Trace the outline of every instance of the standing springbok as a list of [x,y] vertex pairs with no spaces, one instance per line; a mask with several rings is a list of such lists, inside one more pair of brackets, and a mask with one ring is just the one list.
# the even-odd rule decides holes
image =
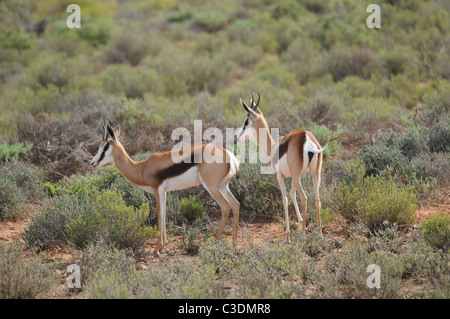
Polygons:
[[[253,139],[257,140],[262,151],[274,170],[281,192],[284,209],[286,226],[285,242],[290,242],[290,233],[289,222],[288,203],[284,178],[292,177],[292,181],[290,195],[299,221],[302,225],[303,232],[306,233],[306,222],[307,198],[303,189],[300,177],[310,170],[315,191],[315,195],[318,225],[320,234],[322,232],[320,214],[321,205],[319,193],[323,152],[327,146],[321,148],[320,144],[312,133],[304,130],[296,130],[282,137],[275,142],[270,133],[268,125],[261,111],[258,107],[260,100],[260,96],[258,92],[258,100],[255,104],[253,93],[250,104],[249,108],[241,98],[240,103],[247,113],[247,116],[241,128],[236,131],[235,138],[235,143]],[[296,191],[299,193],[301,201],[302,218],[296,198]],[[341,137],[339,136],[329,141],[330,142]]]
[[115,132],[108,122],[103,125],[103,140],[100,145],[97,153],[90,163],[94,167],[100,167],[113,163],[126,179],[148,192],[154,194],[156,198],[159,236],[155,254],[159,254],[167,243],[166,224],[166,192],[188,188],[202,184],[207,191],[219,203],[222,213],[222,219],[215,237],[221,238],[231,208],[233,212],[233,244],[237,245],[237,237],[240,205],[228,188],[230,178],[238,172],[239,162],[232,153],[212,143],[195,144],[163,153],[156,153],[146,160],[136,162],[131,159],[118,139],[120,132]]

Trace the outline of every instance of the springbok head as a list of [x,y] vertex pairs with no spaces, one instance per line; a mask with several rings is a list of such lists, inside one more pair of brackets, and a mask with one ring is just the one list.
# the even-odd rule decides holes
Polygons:
[[242,142],[247,140],[256,139],[256,130],[260,128],[258,124],[263,117],[261,112],[258,107],[260,100],[260,95],[258,92],[258,100],[256,103],[254,97],[255,93],[253,91],[252,96],[250,103],[250,108],[241,98],[240,101],[241,105],[247,113],[247,115],[242,125],[236,132],[234,139],[235,144],[238,142]]
[[115,146],[118,142],[117,138],[118,138],[120,134],[120,130],[115,131],[111,125],[111,121],[108,117],[102,125],[103,131],[103,137],[97,153],[93,158],[90,164],[93,167],[97,167],[99,168],[109,164],[113,163],[114,159],[112,153]]

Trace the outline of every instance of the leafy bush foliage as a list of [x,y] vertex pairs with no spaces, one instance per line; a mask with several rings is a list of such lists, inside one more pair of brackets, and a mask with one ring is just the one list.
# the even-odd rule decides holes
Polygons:
[[189,198],[183,198],[181,201],[181,207],[182,215],[186,218],[188,222],[193,222],[198,219],[202,217],[204,212],[204,207],[199,199],[194,196],[190,196]]
[[42,185],[44,178],[43,171],[36,166],[17,161],[13,161],[6,164],[0,168],[0,219],[15,220],[27,215],[27,209],[29,204],[33,201],[40,201],[44,195]]
[[345,166],[346,176],[340,184],[334,201],[335,208],[349,223],[361,223],[365,225],[370,232],[383,229],[393,224],[400,225],[411,225],[414,221],[414,214],[417,208],[417,201],[411,188],[397,184],[381,176],[366,176],[366,169],[364,163],[357,161],[351,161]]
[[450,152],[450,117],[445,117],[433,126],[430,131],[430,135],[428,143],[431,152]]
[[407,165],[408,160],[402,153],[400,150],[381,144],[376,144],[372,146],[363,146],[358,155],[358,158],[362,160],[366,164],[367,170],[367,175],[378,175],[386,169],[391,168],[394,170],[400,170]]
[[444,214],[440,214],[440,215],[430,218],[422,222],[422,234],[426,242],[432,246],[443,250],[447,252],[450,246],[450,216]]
[[85,214],[92,209],[90,198],[70,196],[66,194],[61,196],[56,196],[45,202],[39,212],[33,215],[30,222],[21,234],[21,236],[28,245],[40,249],[45,249],[57,245],[67,245],[67,224],[71,221],[75,219],[80,215]]
[[145,202],[137,211],[132,207],[126,206],[125,201],[117,194],[111,191],[104,191],[100,195],[93,203],[93,211],[88,211],[79,215],[67,224],[67,241],[78,247],[85,247],[90,243],[102,239],[108,244],[112,245],[118,248],[129,248],[133,250],[140,250],[148,239],[156,237],[157,233],[155,228],[144,224],[149,213],[149,206]]
[[29,143],[24,145],[22,143],[18,143],[10,145],[5,143],[4,144],[0,144],[0,163],[2,162],[6,162],[12,160],[18,160],[20,155],[25,154],[29,154],[33,145],[33,144]]
[[12,245],[7,246],[3,244],[0,245],[0,299],[32,299],[45,296],[45,295],[56,281],[57,277],[55,274],[55,270],[48,266],[40,256],[33,256],[24,259],[25,247],[22,243],[16,242]]

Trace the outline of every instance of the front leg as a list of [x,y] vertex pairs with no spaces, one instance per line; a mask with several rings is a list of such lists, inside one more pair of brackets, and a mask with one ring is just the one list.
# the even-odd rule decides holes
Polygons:
[[164,189],[161,186],[156,192],[155,190],[155,195],[157,204],[157,208],[158,226],[159,235],[156,249],[155,249],[154,253],[158,255],[163,250],[165,242],[166,244],[167,242],[167,238],[165,220],[166,216],[165,215],[166,197],[166,193]]

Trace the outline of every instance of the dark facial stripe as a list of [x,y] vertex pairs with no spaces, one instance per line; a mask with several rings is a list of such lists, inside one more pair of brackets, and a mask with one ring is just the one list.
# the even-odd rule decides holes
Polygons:
[[248,121],[248,117],[247,117],[244,123],[244,128],[248,125],[249,119]]
[[103,159],[105,157],[105,153],[109,148],[110,144],[108,143],[107,142],[103,149],[102,153],[98,161],[99,164]]

